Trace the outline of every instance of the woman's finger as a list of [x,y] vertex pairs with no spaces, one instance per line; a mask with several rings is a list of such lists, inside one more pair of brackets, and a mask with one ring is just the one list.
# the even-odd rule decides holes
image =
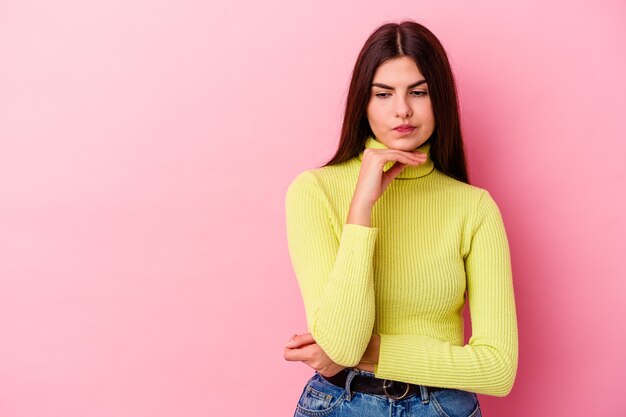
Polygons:
[[295,349],[285,348],[284,351],[284,359],[288,361],[303,361],[308,359],[307,355],[306,357],[306,352],[301,349]]
[[390,169],[386,171],[383,175],[387,177],[389,181],[395,179],[396,175],[400,173],[408,164],[400,162],[396,162]]
[[308,344],[315,343],[315,341],[312,336],[311,333],[302,333],[304,334],[296,335],[287,343],[283,346],[290,348],[297,348]]
[[311,333],[309,332],[296,336],[301,345],[311,344],[312,343],[316,343],[316,342]]
[[303,361],[305,362],[311,359],[313,355],[317,350],[316,347],[318,346],[315,344],[311,344],[298,348],[284,348],[284,359],[290,361]]
[[424,161],[427,159],[427,155],[420,152],[411,151],[391,150],[377,150],[373,153],[376,158],[381,158],[383,163],[394,161],[401,161],[399,162],[408,161]]

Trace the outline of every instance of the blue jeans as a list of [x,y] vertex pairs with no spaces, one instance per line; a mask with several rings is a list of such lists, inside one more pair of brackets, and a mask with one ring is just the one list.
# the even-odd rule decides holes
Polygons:
[[298,401],[295,412],[293,417],[341,417],[345,416],[378,417],[482,417],[481,408],[475,393],[456,389],[440,389],[433,391],[421,385],[419,393],[408,396],[399,400],[395,400],[385,395],[368,394],[354,391],[350,389],[351,380],[357,374],[374,377],[374,373],[350,367],[345,387],[338,387],[326,380],[317,372],[308,380]]

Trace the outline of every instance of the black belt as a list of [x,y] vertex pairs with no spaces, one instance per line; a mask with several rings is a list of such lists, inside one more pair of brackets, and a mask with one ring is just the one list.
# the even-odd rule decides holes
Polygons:
[[[350,385],[350,389],[354,391],[370,394],[381,395],[386,395],[388,398],[396,400],[402,399],[410,395],[420,393],[420,386],[413,384],[397,381],[373,377],[361,374],[355,374]],[[327,381],[341,388],[345,388],[347,377],[349,373],[349,368],[344,368],[343,370],[331,377],[326,377],[320,374]],[[436,391],[442,389],[437,387],[425,387],[430,391]]]

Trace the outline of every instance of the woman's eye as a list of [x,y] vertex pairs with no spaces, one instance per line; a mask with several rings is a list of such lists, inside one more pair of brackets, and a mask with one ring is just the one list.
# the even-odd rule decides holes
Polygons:
[[[419,97],[426,96],[428,92],[424,91],[414,91],[412,92],[414,96]],[[380,92],[382,93],[377,93],[376,96],[382,99],[384,99],[391,95],[390,93],[384,93]]]

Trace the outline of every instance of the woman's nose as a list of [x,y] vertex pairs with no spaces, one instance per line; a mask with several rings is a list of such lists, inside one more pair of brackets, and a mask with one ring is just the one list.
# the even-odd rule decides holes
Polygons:
[[411,113],[411,111],[410,107],[407,102],[406,99],[400,97],[397,101],[396,106],[396,113],[397,117],[404,118],[410,117]]

